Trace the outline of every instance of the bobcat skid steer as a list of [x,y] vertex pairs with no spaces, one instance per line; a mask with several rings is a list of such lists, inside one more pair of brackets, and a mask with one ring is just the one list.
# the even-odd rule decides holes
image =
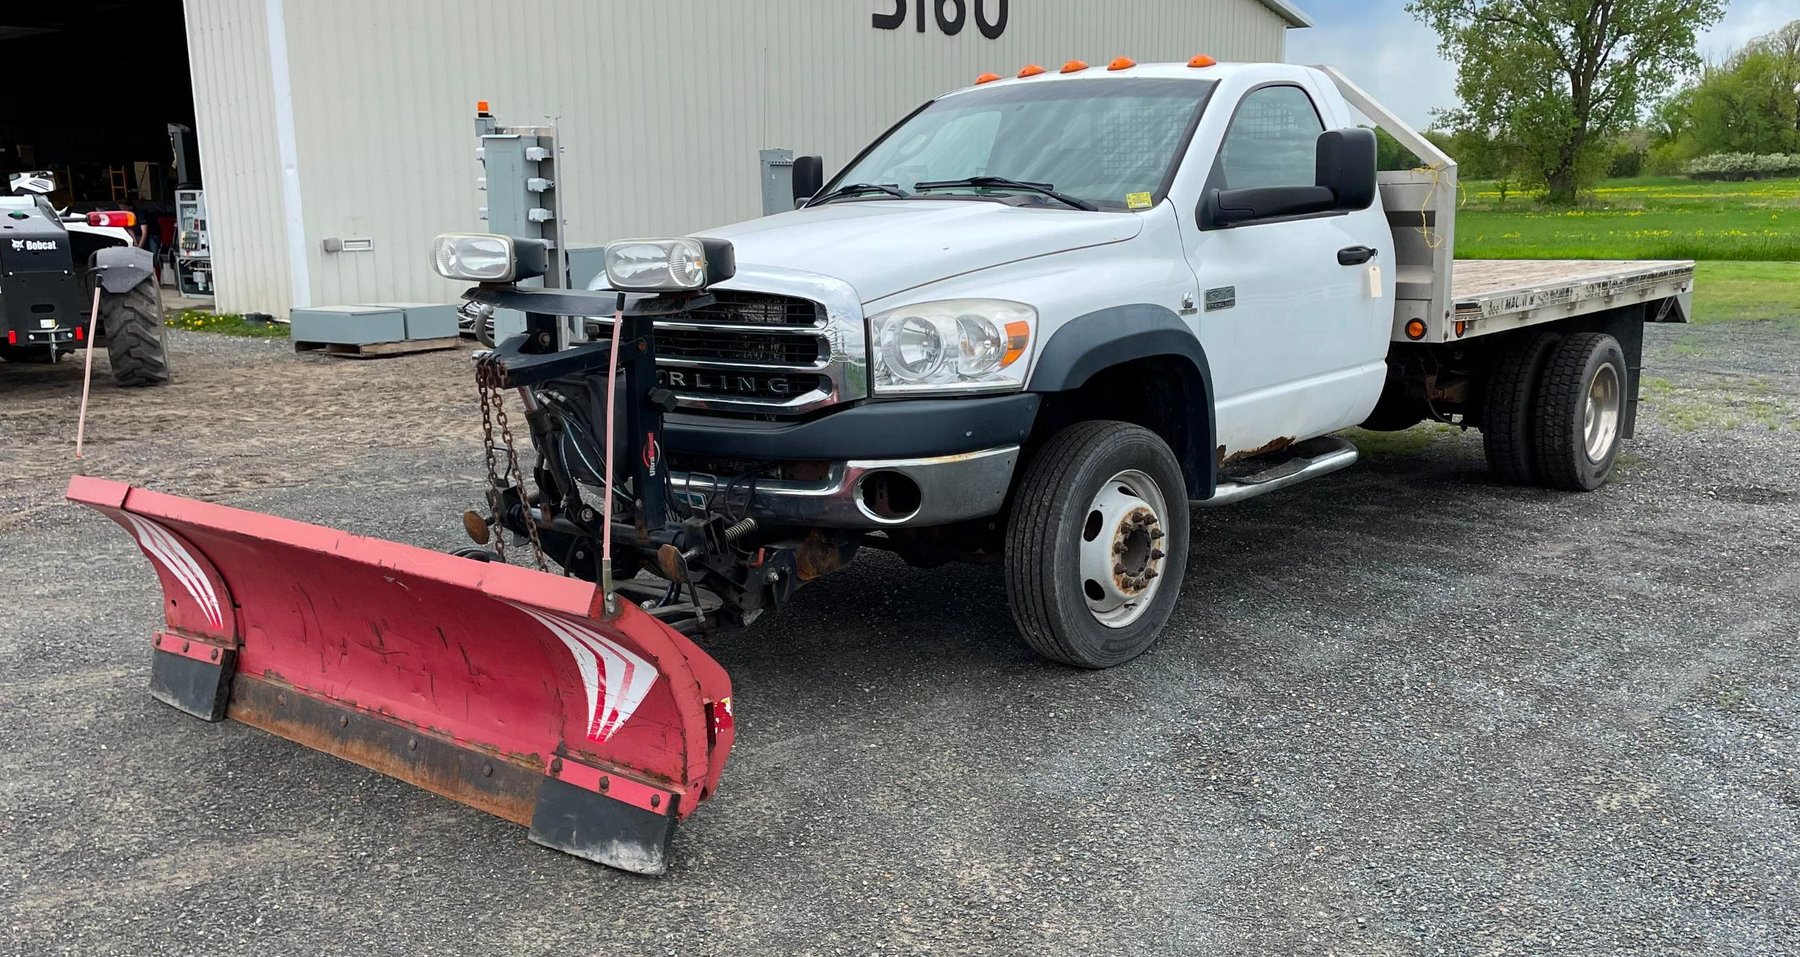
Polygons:
[[45,198],[55,188],[49,172],[24,172],[9,177],[11,195],[0,196],[0,358],[10,362],[53,362],[82,348],[96,286],[101,293],[94,345],[107,348],[115,381],[124,387],[166,384],[170,379],[162,305],[151,253],[134,245],[129,230],[136,218],[130,211],[101,211],[67,217]]

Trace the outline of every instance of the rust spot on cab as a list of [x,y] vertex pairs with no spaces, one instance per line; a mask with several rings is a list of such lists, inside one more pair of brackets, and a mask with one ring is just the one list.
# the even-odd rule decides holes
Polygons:
[[1220,447],[1221,465],[1270,454],[1284,449],[1292,445],[1297,441],[1294,437],[1284,436],[1272,440],[1262,446],[1225,455],[1225,446]]

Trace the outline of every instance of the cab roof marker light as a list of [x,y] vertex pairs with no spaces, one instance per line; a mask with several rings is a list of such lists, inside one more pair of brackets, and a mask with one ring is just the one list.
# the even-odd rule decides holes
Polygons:
[[989,72],[984,72],[978,76],[975,82],[978,85],[989,83],[1001,79],[999,75]]
[[1112,60],[1106,68],[1110,71],[1118,71],[1133,68],[1137,63],[1128,57],[1120,56]]
[[1214,66],[1218,63],[1212,56],[1201,54],[1193,57],[1188,63],[1189,68],[1202,68]]
[[1079,72],[1087,69],[1089,65],[1084,61],[1076,59],[1068,61],[1062,66],[1060,72],[1064,74]]
[[1018,78],[1024,78],[1039,75],[1045,72],[1044,68],[1036,64],[1027,64],[1018,74]]

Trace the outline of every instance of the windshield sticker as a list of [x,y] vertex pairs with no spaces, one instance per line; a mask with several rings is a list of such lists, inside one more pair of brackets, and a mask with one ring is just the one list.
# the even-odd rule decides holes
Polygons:
[[1133,192],[1126,195],[1126,204],[1129,209],[1147,209],[1153,205],[1151,192]]

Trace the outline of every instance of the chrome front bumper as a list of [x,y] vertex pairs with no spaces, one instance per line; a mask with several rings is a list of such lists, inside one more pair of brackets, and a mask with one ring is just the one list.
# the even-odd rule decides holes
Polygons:
[[[833,464],[826,478],[815,482],[761,479],[754,483],[698,473],[671,472],[675,495],[697,508],[710,501],[735,510],[747,494],[749,515],[774,524],[863,529],[931,526],[990,516],[1002,508],[1020,452],[1016,445],[940,457],[882,460],[858,460]],[[919,489],[919,507],[909,514],[893,518],[875,513],[864,501],[863,486],[866,479],[885,473],[895,473],[913,481]]]

